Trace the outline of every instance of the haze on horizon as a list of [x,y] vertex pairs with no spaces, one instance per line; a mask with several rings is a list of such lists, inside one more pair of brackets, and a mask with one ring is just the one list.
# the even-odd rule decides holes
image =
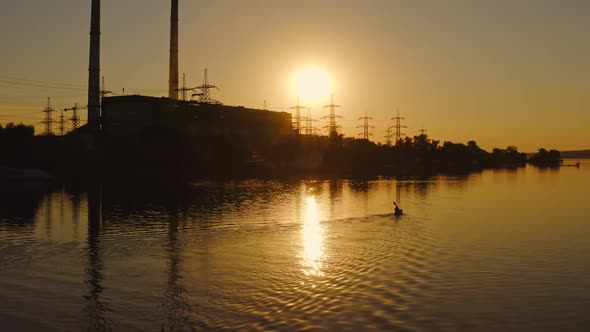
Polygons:
[[[522,151],[532,152],[541,147],[569,150],[590,148],[586,126],[590,121],[590,37],[590,2],[580,0],[558,1],[539,0],[501,1],[436,0],[400,1],[377,0],[344,2],[332,0],[284,1],[247,0],[192,1],[180,0],[180,72],[186,72],[189,86],[199,85],[205,66],[209,71],[209,81],[222,89],[213,96],[226,104],[262,108],[265,99],[272,110],[286,111],[297,102],[292,79],[307,67],[320,68],[328,73],[339,110],[344,135],[358,137],[359,118],[367,110],[374,119],[374,141],[381,141],[398,107],[405,118],[409,137],[415,135],[423,123],[430,137],[444,141],[464,142],[474,139],[485,149],[515,145]],[[68,0],[22,0],[1,3],[0,8],[0,123],[19,122],[36,125],[37,132],[41,131],[42,109],[50,96],[56,109],[85,104],[88,63],[90,1]],[[166,96],[168,82],[169,0],[102,0],[101,73],[106,79],[107,89],[118,93]],[[316,119],[328,113],[320,107],[329,102],[328,95],[324,102],[302,100]]]

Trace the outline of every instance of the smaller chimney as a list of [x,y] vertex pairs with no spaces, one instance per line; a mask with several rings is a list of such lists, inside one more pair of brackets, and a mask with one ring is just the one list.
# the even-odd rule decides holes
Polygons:
[[90,49],[89,62],[88,100],[88,124],[95,127],[98,123],[100,118],[100,37],[101,33],[100,28],[100,17],[101,7],[100,0],[92,0],[91,9]]

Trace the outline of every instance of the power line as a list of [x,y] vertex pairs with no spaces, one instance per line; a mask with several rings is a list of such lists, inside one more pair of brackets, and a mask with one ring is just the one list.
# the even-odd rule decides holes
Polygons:
[[38,114],[44,112],[42,111],[30,111],[26,112],[22,112],[21,114]]
[[84,91],[84,90],[80,88],[66,87],[62,87],[46,85],[30,83],[26,83],[16,82],[12,81],[0,80],[0,83],[17,85],[20,86],[28,86],[45,88],[54,89],[65,90],[69,90]]
[[[37,95],[13,95],[11,96],[0,96],[0,99],[32,99],[36,98],[38,99],[43,98],[43,99],[47,98],[45,96]],[[65,98],[82,97],[86,96],[86,94],[82,94],[84,95],[62,95],[52,96],[53,99]]]
[[39,102],[38,101],[32,102],[34,101],[15,100],[5,99],[0,98],[0,104],[5,105],[9,105],[28,106],[33,107],[38,106]]
[[38,117],[24,116],[19,115],[3,114],[5,115],[0,115],[0,118],[4,118],[19,119],[33,119],[38,120],[43,119],[42,117]]
[[83,85],[67,83],[53,82],[49,81],[33,80],[21,78],[10,77],[4,76],[0,76],[0,79],[4,79],[14,81],[22,81],[29,82],[46,84],[55,85],[62,85],[74,87],[87,88],[87,86]]
[[[4,86],[0,85],[0,87],[13,88],[18,88],[22,89],[27,86],[56,89],[73,90],[86,91],[88,85],[83,85],[67,83],[54,82],[39,80],[34,80],[19,78],[10,77],[4,76],[0,76],[0,83],[9,84],[14,86]],[[168,90],[159,88],[143,88],[127,87],[126,90],[136,90],[158,92],[163,92]],[[117,89],[122,89],[120,88],[114,88]]]
[[7,89],[18,89],[22,90],[27,89],[29,88],[22,86],[17,86],[11,85],[13,86],[2,85],[2,83],[0,83],[0,88]]

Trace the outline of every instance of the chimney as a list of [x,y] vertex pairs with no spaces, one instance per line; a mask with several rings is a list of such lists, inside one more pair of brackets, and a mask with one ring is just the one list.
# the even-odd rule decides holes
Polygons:
[[178,100],[179,91],[178,90],[179,86],[178,71],[178,0],[171,0],[171,16],[170,39],[170,46],[169,89],[169,98],[171,99]]
[[100,119],[100,33],[100,0],[92,0],[91,9],[90,49],[89,64],[88,96],[88,124],[92,126],[96,126]]

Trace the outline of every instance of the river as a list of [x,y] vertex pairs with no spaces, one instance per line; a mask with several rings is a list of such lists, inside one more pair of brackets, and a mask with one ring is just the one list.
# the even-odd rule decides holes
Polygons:
[[[590,214],[590,161],[583,161],[580,168],[539,169],[531,166],[515,169],[489,170],[469,175],[400,180],[384,178],[360,180],[328,179],[199,182],[187,187],[145,188],[99,185],[80,190],[59,186],[41,192],[33,189],[2,189],[0,219],[0,325],[4,331],[106,331],[313,330],[489,331],[534,330],[584,331],[590,324]],[[392,214],[394,200],[404,209],[405,215],[396,218]]]

